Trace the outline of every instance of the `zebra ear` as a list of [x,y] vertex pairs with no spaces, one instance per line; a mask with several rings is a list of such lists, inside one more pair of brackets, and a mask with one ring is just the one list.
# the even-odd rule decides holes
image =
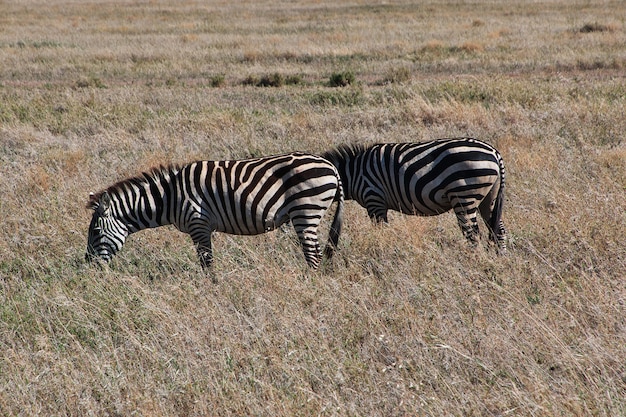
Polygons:
[[90,192],[89,195],[89,199],[86,205],[86,208],[94,210],[97,210],[99,203],[97,196],[92,192]]
[[100,214],[104,214],[109,211],[109,210],[111,206],[111,200],[110,196],[108,192],[104,191],[101,195],[99,200],[97,209]]

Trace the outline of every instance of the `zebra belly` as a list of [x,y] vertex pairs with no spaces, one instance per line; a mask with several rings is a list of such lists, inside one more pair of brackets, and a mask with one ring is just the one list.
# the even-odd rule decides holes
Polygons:
[[215,231],[236,235],[256,235],[265,233],[276,229],[289,220],[288,214],[281,212],[279,213],[270,213],[264,218],[257,216],[256,218],[236,219],[229,216],[216,224]]
[[388,193],[386,200],[387,208],[407,215],[428,216],[434,216],[449,211],[452,207],[450,201],[445,193],[438,193],[433,200],[427,196],[420,196],[419,191],[410,194],[410,199],[408,192],[403,196],[396,195],[394,198],[390,198]]
[[[418,203],[409,206],[405,205],[402,207],[389,207],[389,209],[400,212],[407,215],[428,216],[433,216],[441,214],[448,211],[453,209],[448,200],[447,204],[441,204],[436,208],[432,209],[424,206]],[[440,203],[444,203],[443,201]]]
[[480,203],[491,188],[491,184],[486,187],[481,187],[463,192],[457,192],[446,188],[437,191],[430,195],[421,195],[421,200],[418,196],[421,194],[416,193],[412,195],[412,199],[409,201],[403,198],[401,202],[395,201],[388,202],[388,209],[400,212],[407,215],[428,216],[435,216],[452,210],[457,202],[463,202],[464,207],[468,208],[477,208]]

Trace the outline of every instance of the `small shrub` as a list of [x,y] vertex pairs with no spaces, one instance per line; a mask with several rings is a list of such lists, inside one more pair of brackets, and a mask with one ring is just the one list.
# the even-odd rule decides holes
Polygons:
[[36,49],[47,48],[57,48],[61,46],[60,42],[47,40],[27,42],[20,40],[14,44],[10,44],[11,46],[15,46],[19,48],[24,48],[31,47]]
[[221,87],[225,85],[225,76],[222,74],[218,74],[212,76],[209,81],[211,86],[217,88],[217,87]]
[[55,41],[44,40],[42,41],[36,41],[32,43],[32,46],[37,49],[44,48],[56,48],[61,46],[61,44],[60,43]]
[[314,105],[331,106],[355,106],[363,103],[364,99],[363,92],[359,89],[351,89],[344,91],[324,91],[315,93],[309,100],[310,103]]
[[257,84],[257,86],[264,87],[279,87],[285,85],[285,79],[283,75],[279,73],[275,73],[270,75],[266,75],[261,78]]
[[259,78],[257,76],[253,75],[250,75],[246,77],[242,82],[243,85],[252,86],[257,86],[259,82]]
[[284,85],[294,85],[302,83],[302,79],[299,75],[295,75],[285,76],[279,73],[272,73],[274,74],[265,75],[260,78],[252,74],[242,81],[242,85],[246,85],[260,87],[280,87]]
[[305,83],[300,75],[290,75],[286,77],[285,82],[286,85],[299,85]]
[[76,88],[86,88],[90,86],[90,81],[86,79],[81,79],[76,82],[75,85]]
[[430,41],[423,46],[420,50],[421,53],[426,53],[436,55],[444,55],[462,53],[476,53],[484,51],[484,46],[477,42],[464,42],[463,44],[459,45],[446,46],[445,44],[439,41]]
[[346,71],[344,72],[334,73],[330,75],[329,85],[332,87],[344,87],[352,84],[355,82],[355,78],[354,74],[350,71]]
[[606,25],[595,22],[593,23],[588,23],[582,26],[579,30],[580,33],[605,32],[611,32],[615,30],[615,27],[611,25]]

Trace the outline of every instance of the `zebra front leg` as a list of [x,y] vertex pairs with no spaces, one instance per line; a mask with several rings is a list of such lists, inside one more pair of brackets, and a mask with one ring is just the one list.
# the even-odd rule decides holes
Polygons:
[[388,215],[387,217],[388,210],[379,206],[371,206],[367,208],[368,214],[371,220],[377,224],[383,223],[388,225]]
[[377,191],[370,190],[364,195],[363,200],[358,200],[362,207],[366,208],[366,209],[371,220],[378,224],[383,223],[388,224],[388,206],[384,197],[384,196]]
[[212,265],[213,260],[212,249],[210,246],[206,246],[199,243],[196,247],[197,252],[201,265],[203,269],[209,269]]
[[199,260],[203,270],[207,271],[211,276],[213,283],[217,283],[217,277],[213,274],[211,269],[213,261],[212,245],[211,240],[211,231],[206,232],[206,231],[196,235],[194,234],[191,235],[195,245]]

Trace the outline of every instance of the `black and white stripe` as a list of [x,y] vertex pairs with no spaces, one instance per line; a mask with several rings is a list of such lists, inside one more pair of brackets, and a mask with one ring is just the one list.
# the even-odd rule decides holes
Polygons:
[[428,216],[437,215],[453,208],[465,238],[473,243],[477,242],[479,234],[477,219],[478,211],[489,228],[491,240],[495,241],[500,251],[506,251],[506,233],[502,220],[502,211],[505,174],[502,157],[496,149],[487,143],[471,138],[439,139],[423,143],[378,144],[366,147],[361,145],[343,145],[322,155],[337,167],[343,184],[346,200],[353,199],[366,209],[370,217],[377,221],[387,222],[387,213],[389,209],[408,214]]
[[326,254],[330,257],[338,242],[342,223],[343,193],[338,172],[331,163],[318,156],[302,153],[292,153],[270,157],[233,161],[199,161],[180,167],[163,167],[120,182],[90,197],[88,207],[94,210],[88,234],[87,259],[99,258],[107,262],[123,245],[128,235],[143,229],[172,224],[181,231],[189,234],[196,246],[201,263],[204,267],[210,266],[212,260],[211,235],[213,231],[242,235],[254,235],[273,230],[290,220],[301,244],[308,265],[317,269],[322,257],[317,232],[323,215],[335,200],[338,204],[330,230]]

